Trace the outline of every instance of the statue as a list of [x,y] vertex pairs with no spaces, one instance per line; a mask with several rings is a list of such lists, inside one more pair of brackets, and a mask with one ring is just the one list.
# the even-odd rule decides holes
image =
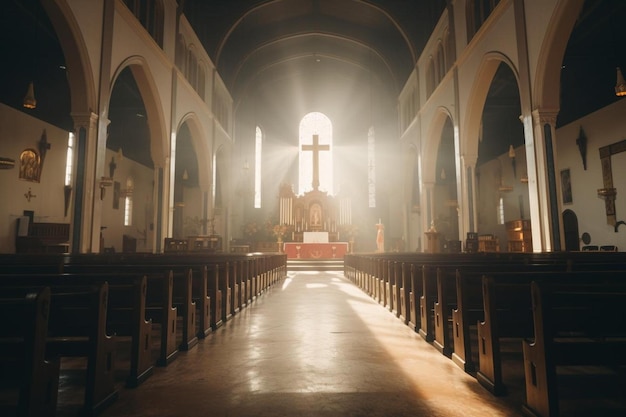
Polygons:
[[384,226],[381,221],[381,219],[379,219],[379,221],[376,225],[377,229],[377,233],[376,242],[377,248],[376,252],[384,252]]

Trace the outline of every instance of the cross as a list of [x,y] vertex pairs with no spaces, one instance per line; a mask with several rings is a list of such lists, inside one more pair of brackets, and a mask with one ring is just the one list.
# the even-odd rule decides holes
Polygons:
[[317,190],[320,184],[319,179],[319,151],[330,151],[330,145],[319,145],[319,135],[313,135],[313,145],[302,145],[302,151],[313,151],[313,180],[312,185],[314,190]]

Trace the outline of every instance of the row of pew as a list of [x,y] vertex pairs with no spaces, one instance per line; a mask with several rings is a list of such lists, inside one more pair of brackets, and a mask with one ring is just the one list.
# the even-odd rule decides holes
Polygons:
[[230,254],[124,254],[38,255],[0,255],[0,314],[4,319],[0,331],[0,409],[3,415],[34,416],[54,416],[58,405],[59,381],[64,372],[64,359],[80,357],[85,365],[83,372],[84,396],[80,415],[96,415],[117,399],[120,385],[136,388],[152,375],[155,366],[167,366],[182,352],[192,348],[267,290],[286,276],[286,256],[278,253]]
[[[525,414],[542,417],[560,416],[562,371],[566,367],[569,376],[578,367],[584,367],[586,373],[609,374],[616,378],[614,398],[619,413],[626,413],[626,308],[626,257],[624,253],[561,252],[557,253],[513,253],[439,254],[403,253],[349,254],[344,259],[345,276],[409,326],[495,395],[507,395],[509,386],[503,373],[504,359],[511,360],[510,352],[503,352],[512,342],[518,355],[512,356],[524,369],[525,401],[521,406]],[[578,394],[584,398],[585,390]]]

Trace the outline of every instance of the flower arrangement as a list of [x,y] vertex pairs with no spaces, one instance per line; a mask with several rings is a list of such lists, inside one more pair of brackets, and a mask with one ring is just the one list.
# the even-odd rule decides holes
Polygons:
[[357,236],[359,231],[358,226],[351,224],[349,225],[343,225],[340,230],[342,234],[345,234],[348,238],[353,238]]
[[253,237],[257,235],[258,233],[258,227],[256,222],[252,221],[247,223],[243,226],[243,233],[248,237]]
[[186,236],[197,235],[201,234],[203,230],[203,227],[211,222],[211,219],[201,218],[197,216],[186,216],[184,220],[184,232]]
[[277,224],[273,226],[272,231],[273,235],[277,238],[277,240],[281,241],[284,235],[286,234],[287,230],[287,225],[283,225]]

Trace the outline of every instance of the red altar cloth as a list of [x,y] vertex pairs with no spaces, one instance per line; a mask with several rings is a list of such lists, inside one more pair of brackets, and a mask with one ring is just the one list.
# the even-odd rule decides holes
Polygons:
[[342,259],[348,250],[348,242],[315,243],[289,242],[284,244],[284,251],[287,255],[288,259],[332,259],[337,258]]

